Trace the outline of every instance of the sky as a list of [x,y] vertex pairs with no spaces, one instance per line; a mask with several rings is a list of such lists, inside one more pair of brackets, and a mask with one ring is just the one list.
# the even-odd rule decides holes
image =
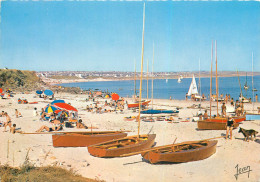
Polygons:
[[[137,71],[140,71],[143,21],[143,2],[117,1],[56,1],[52,2],[44,1],[2,1],[1,6],[1,19],[0,28],[1,34],[0,67],[4,68],[41,71],[134,71],[134,63],[136,59]],[[217,40],[218,71],[252,71],[252,51],[254,55],[254,71],[260,71],[260,2],[252,1],[216,1],[212,2],[202,1],[191,2],[187,1],[147,1],[145,5],[144,61],[144,70],[146,70],[147,60],[149,60],[149,70],[152,70],[153,48],[154,43],[154,71],[174,72],[179,71],[198,71],[200,58],[200,70],[209,71],[211,62],[211,42]]]

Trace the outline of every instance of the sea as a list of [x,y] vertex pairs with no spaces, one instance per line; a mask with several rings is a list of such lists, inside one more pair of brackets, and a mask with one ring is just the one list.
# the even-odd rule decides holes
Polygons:
[[[181,83],[177,83],[177,79],[157,79],[153,80],[153,95],[154,99],[170,99],[180,100],[184,100],[187,92],[188,92],[192,79],[193,78],[183,78]],[[134,80],[123,80],[119,81],[108,81],[88,82],[68,83],[58,84],[65,87],[79,87],[84,90],[98,90],[111,92],[119,94],[119,96],[124,97],[132,97],[134,94]],[[253,93],[252,88],[252,77],[240,76],[238,81],[238,77],[218,77],[219,93],[219,97],[222,93],[224,95],[229,94],[234,100],[238,100],[242,89],[243,96],[248,98],[252,98]],[[196,81],[199,93],[203,94],[209,98],[210,90],[210,78],[196,78]],[[254,87],[258,91],[254,91],[254,95],[259,94],[260,90],[260,76],[254,76],[253,81]],[[147,80],[143,80],[142,91],[142,97],[147,99]],[[152,80],[148,80],[148,98],[151,98],[152,90]],[[215,94],[216,92],[216,86],[215,77],[212,80],[212,93]],[[139,80],[136,80],[136,86],[137,94],[139,94],[139,88],[140,84]],[[249,87],[248,90],[243,89],[246,82]],[[199,79],[200,81],[201,84],[199,84]],[[240,79],[240,84],[238,83]],[[239,88],[241,84],[241,89]]]

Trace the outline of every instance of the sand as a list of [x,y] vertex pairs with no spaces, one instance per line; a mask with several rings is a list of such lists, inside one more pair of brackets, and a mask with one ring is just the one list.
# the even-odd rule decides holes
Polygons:
[[[244,142],[242,133],[238,133],[238,129],[233,131],[233,140],[218,139],[217,152],[210,157],[204,160],[194,162],[175,164],[159,164],[153,165],[143,161],[141,155],[137,155],[123,158],[112,158],[106,159],[94,157],[89,154],[86,147],[78,148],[53,148],[52,143],[51,134],[26,135],[22,134],[12,134],[8,132],[3,132],[4,128],[0,126],[0,164],[6,164],[7,163],[12,166],[21,166],[25,160],[27,153],[30,162],[37,166],[56,165],[69,169],[73,169],[76,173],[86,177],[101,179],[107,181],[149,181],[153,182],[162,181],[212,181],[236,181],[235,175],[237,172],[236,165],[240,168],[250,166],[251,171],[248,177],[248,173],[240,174],[237,181],[260,181],[260,135],[258,134],[256,141]],[[187,107],[200,102],[171,100],[154,100],[154,108],[174,109],[176,106],[181,107],[179,115],[174,118],[176,122],[185,120],[189,120],[190,122],[169,123],[165,121],[158,121],[149,123],[145,122],[141,122],[141,133],[145,134],[150,133],[156,133],[156,146],[158,146],[172,143],[177,138],[176,143],[187,141],[205,139],[225,135],[225,131],[197,131],[197,122],[191,122],[192,116],[198,112],[198,109],[188,109]],[[59,93],[55,95],[57,99],[62,99],[74,106],[79,110],[79,115],[86,125],[100,127],[95,130],[118,130],[123,129],[133,131],[127,134],[132,135],[137,134],[137,123],[133,121],[123,121],[124,116],[133,116],[138,114],[126,109],[123,114],[119,113],[110,113],[96,114],[85,111],[86,105],[93,102],[86,102],[86,95],[76,95],[64,93]],[[37,107],[38,111],[52,101],[44,100],[35,96],[35,94],[16,94],[14,98],[0,100],[1,110],[7,111],[15,124],[25,132],[33,132],[43,125],[52,126],[47,122],[39,121],[39,116],[33,118],[33,108]],[[260,120],[256,121],[244,121],[241,126],[246,129],[254,129],[260,132]],[[38,104],[17,104],[17,98],[25,98],[30,102],[38,101]],[[16,108],[22,113],[23,117],[19,118],[15,118],[14,111]],[[73,129],[65,128],[64,131],[84,131],[84,129]],[[209,106],[209,101],[204,101],[201,106],[205,108]],[[245,109],[252,110],[252,104],[245,104]],[[260,106],[260,103],[256,103],[255,108]],[[104,98],[99,100],[104,103]],[[212,112],[215,113],[216,106]],[[131,103],[131,98],[127,100]],[[6,119],[0,117],[0,120]]]

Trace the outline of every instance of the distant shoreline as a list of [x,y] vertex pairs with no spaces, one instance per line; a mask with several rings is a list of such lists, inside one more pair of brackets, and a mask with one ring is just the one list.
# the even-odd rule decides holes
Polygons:
[[[50,82],[48,82],[49,84],[54,85],[62,84],[67,83],[77,83],[94,82],[101,82],[118,81],[127,81],[134,80],[133,76],[128,78],[122,78],[114,79],[116,78],[111,79],[111,78],[106,79],[102,78],[88,79],[71,79],[73,80],[65,79],[49,79]],[[177,77],[172,77],[168,78],[158,77],[160,78],[156,77],[158,78],[154,78],[154,80],[161,80],[166,79],[170,80],[174,79],[176,80],[179,78]],[[217,78],[238,77],[235,75],[221,75]],[[200,77],[203,78],[208,78],[211,76],[204,75]],[[188,78],[189,79],[193,78],[191,77],[193,76],[190,76],[183,78],[184,79]],[[143,80],[146,80],[146,77],[143,77]],[[151,80],[152,78],[150,77],[147,79]],[[138,80],[140,80],[140,78],[135,79]],[[245,75],[241,76],[239,77],[245,77],[243,76]],[[260,75],[256,75],[254,76],[258,76]],[[213,78],[215,78],[214,75]],[[199,77],[194,77],[197,78]]]

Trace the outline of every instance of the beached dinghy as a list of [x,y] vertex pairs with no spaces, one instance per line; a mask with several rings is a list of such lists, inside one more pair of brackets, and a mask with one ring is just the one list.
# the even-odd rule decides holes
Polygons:
[[[139,102],[135,103],[128,104],[128,108],[135,108],[139,107]],[[151,100],[147,101],[142,101],[141,104],[142,106],[146,106],[149,105],[150,101]]]
[[164,162],[177,163],[196,161],[205,159],[209,157],[215,153],[216,151],[217,140],[213,140],[209,141],[203,141],[185,142],[177,144],[163,146],[157,147],[155,149],[148,152],[144,152],[141,154],[143,158],[152,163]]
[[84,147],[95,144],[111,140],[116,139],[123,138],[127,136],[127,133],[125,133],[122,131],[103,131],[97,132],[99,131],[94,131],[92,132],[77,132],[57,133],[53,135],[52,136],[53,146],[56,147]]
[[121,155],[130,153],[144,150],[151,147],[154,143],[154,141],[156,136],[155,134],[151,134],[145,135],[147,134],[143,135],[139,135],[126,137],[121,139],[113,140],[102,143],[96,144],[97,145],[88,146],[88,150],[91,155],[98,157],[120,157]]

